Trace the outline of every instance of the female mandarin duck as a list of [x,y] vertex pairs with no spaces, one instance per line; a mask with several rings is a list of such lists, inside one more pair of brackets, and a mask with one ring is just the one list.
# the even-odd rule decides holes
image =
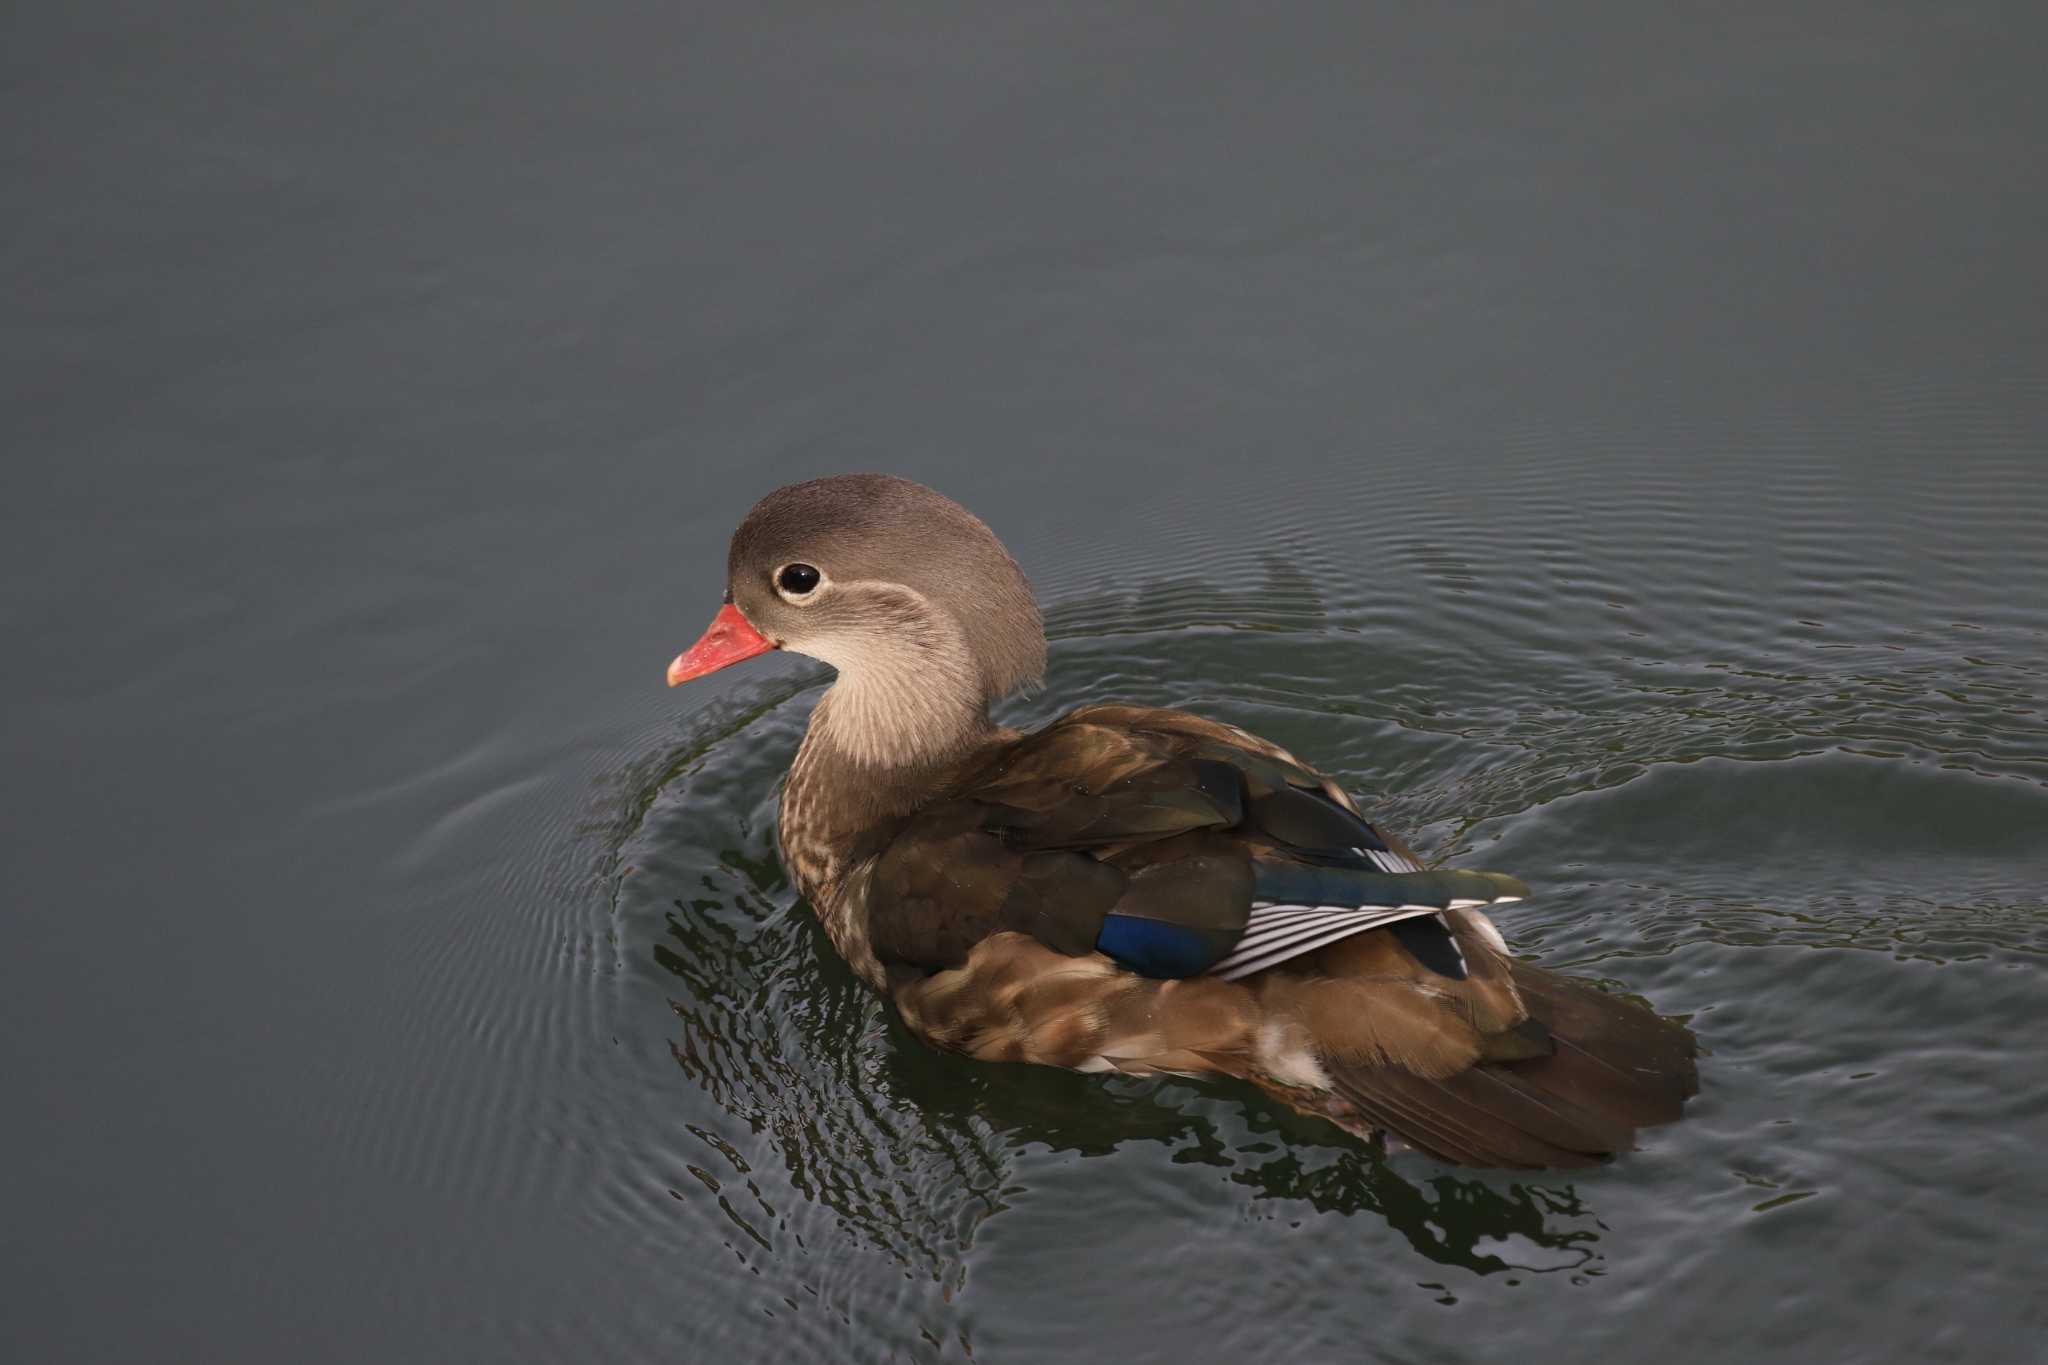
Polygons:
[[702,638],[669,667],[671,686],[780,647],[829,663],[839,676],[816,707],[780,798],[779,842],[785,867],[856,974],[890,998],[919,1038],[981,1059],[1037,1062],[1076,1070],[1231,1075],[1365,1137],[1381,1131],[1450,1163],[1525,1168],[1580,1166],[1630,1148],[1636,1128],[1673,1121],[1697,1087],[1692,1034],[1645,1008],[1513,959],[1484,908],[1520,900],[1524,885],[1500,873],[1424,869],[1411,852],[1367,822],[1339,784],[1255,735],[1184,712],[1118,704],[1087,705],[1028,735],[994,724],[989,705],[1042,674],[1047,645],[1027,579],[984,522],[939,493],[893,476],[849,475],[782,487],[753,508],[730,542],[726,602]]

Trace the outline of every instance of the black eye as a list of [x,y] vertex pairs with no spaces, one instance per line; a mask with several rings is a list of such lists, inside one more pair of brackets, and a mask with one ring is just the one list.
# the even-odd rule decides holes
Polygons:
[[800,596],[810,593],[820,581],[820,572],[813,566],[802,563],[793,563],[784,567],[778,575],[777,581],[782,590],[792,595]]

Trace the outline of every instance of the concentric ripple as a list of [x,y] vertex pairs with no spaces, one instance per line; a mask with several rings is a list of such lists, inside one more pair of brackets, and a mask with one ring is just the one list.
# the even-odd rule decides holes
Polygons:
[[[1502,920],[1516,950],[1689,1017],[1708,1048],[1704,1091],[1685,1119],[1612,1168],[1568,1180],[1450,1172],[1416,1156],[1385,1157],[1233,1086],[1109,1079],[970,1063],[924,1049],[847,973],[781,875],[773,844],[775,792],[826,674],[784,659],[623,746],[554,864],[564,910],[603,951],[576,955],[591,1028],[614,1041],[603,1119],[579,1130],[599,1173],[591,1217],[663,1254],[719,1247],[718,1291],[748,1311],[712,1315],[712,1334],[771,1319],[790,1350],[869,1357],[968,1355],[1029,1333],[1035,1351],[1143,1351],[1146,1332],[1119,1309],[1134,1286],[1173,1290],[1215,1350],[1259,1355],[1257,1324],[1227,1307],[1246,1294],[1311,1305],[1324,1348],[1371,1315],[1499,1304],[1535,1279],[1586,1293],[1592,1345],[1638,1330],[1594,1307],[1677,1276],[1709,1296],[1882,1215],[1902,1238],[1954,1265],[1985,1261],[1980,1229],[1940,1215],[1942,1193],[2009,1184],[2048,1099],[2010,1080],[2027,1066],[2048,936],[2048,675],[2035,587],[2048,587],[2048,552],[2021,530],[2048,516],[2048,494],[1992,461],[1931,497],[1861,501],[1844,472],[1794,450],[1733,450],[1709,472],[1640,466],[1623,444],[1594,445],[1572,459],[1541,452],[1482,483],[1460,481],[1456,452],[1417,453],[1375,471],[1374,488],[1403,509],[1362,562],[1353,528],[1246,487],[1221,542],[1190,503],[1185,566],[1157,557],[1143,573],[1082,556],[1039,575],[1053,648],[1046,687],[1005,712],[1023,726],[1102,697],[1183,706],[1259,731],[1318,761],[1435,858],[1516,872],[1539,891]],[[1924,573],[1919,556],[1967,528],[1993,550],[1983,563]],[[1849,1286],[1885,1284],[1892,1259],[1865,1237],[1835,1267]],[[1369,1286],[1329,1278],[1337,1264],[1373,1264]]]

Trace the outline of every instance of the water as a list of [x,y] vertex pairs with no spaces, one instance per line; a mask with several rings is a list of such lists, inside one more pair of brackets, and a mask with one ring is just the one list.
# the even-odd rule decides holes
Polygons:
[[[47,8],[14,16],[6,58],[4,701],[8,953],[0,956],[2,1345],[8,1358],[1191,1359],[2028,1359],[2040,1334],[2048,1090],[2037,1053],[2048,917],[2048,427],[2037,13],[2012,5],[1665,14],[1599,4],[1418,13],[1306,6],[1254,19],[1222,7],[355,7]],[[1516,950],[1687,1015],[1710,1051],[1689,1117],[1612,1168],[1531,1179],[1386,1159],[1239,1089],[976,1066],[922,1050],[838,963],[774,865],[772,800],[823,672],[779,657],[668,694],[660,673],[716,607],[727,532],[775,483],[873,466],[933,482],[990,519],[1039,585],[1054,635],[1047,689],[1007,708],[1020,724],[1102,697],[1184,705],[1258,730],[1328,767],[1429,854],[1516,871],[1541,893],[1503,920]]]

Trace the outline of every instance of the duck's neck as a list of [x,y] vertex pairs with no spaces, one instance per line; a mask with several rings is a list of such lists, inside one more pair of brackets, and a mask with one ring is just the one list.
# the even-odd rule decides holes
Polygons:
[[780,803],[779,836],[784,862],[799,890],[823,914],[829,914],[833,887],[899,821],[951,786],[962,771],[979,763],[991,748],[1015,736],[995,725],[977,694],[943,673],[924,677],[847,671],[818,703],[786,782]]
[[803,749],[828,750],[841,765],[872,771],[915,771],[947,762],[978,743],[993,726],[972,674],[949,666],[949,660],[936,658],[845,670],[813,710]]

